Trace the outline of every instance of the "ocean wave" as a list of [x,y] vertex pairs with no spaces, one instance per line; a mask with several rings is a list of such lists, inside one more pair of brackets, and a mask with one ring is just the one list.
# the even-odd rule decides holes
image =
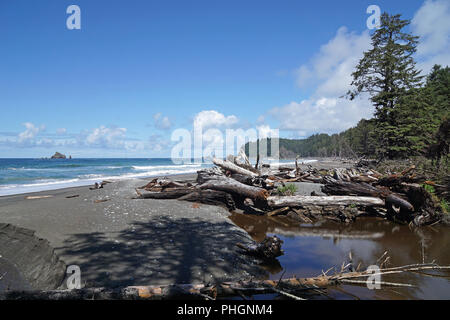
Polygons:
[[188,164],[184,165],[162,165],[144,166],[132,166],[133,169],[138,170],[148,170],[166,168],[171,168],[169,169],[176,168],[199,168],[203,165],[199,164]]
[[[295,165],[295,161],[290,161],[292,162],[274,162],[270,163],[270,166],[273,167],[287,165]],[[306,164],[314,162],[316,162],[319,160],[311,159],[306,160],[304,159],[299,159],[298,162],[300,164]]]
[[54,190],[71,187],[85,186],[106,180],[116,181],[129,179],[153,177],[158,176],[195,173],[198,168],[192,168],[194,167],[175,170],[177,169],[164,169],[135,173],[128,173],[120,175],[113,175],[91,174],[81,175],[76,178],[70,179],[48,179],[36,180],[35,182],[26,184],[16,184],[0,185],[0,196],[20,194],[34,192]]

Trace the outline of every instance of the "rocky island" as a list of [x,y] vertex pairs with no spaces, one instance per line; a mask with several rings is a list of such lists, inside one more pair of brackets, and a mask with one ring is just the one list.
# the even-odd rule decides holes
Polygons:
[[50,158],[53,159],[66,159],[66,155],[62,154],[58,152],[54,152],[56,153]]

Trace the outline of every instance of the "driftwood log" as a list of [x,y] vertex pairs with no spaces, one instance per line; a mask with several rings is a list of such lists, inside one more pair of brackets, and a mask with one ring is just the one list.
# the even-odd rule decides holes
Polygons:
[[[109,299],[134,300],[157,300],[183,298],[214,300],[219,297],[225,297],[238,296],[244,294],[248,296],[254,294],[275,293],[299,300],[303,299],[293,294],[321,293],[316,290],[342,284],[349,285],[366,285],[366,278],[375,275],[372,270],[359,271],[359,266],[353,271],[346,271],[351,264],[341,266],[340,272],[328,275],[332,268],[315,277],[305,278],[290,278],[277,280],[245,280],[233,282],[224,282],[213,285],[209,284],[181,284],[145,286],[132,286],[121,288],[88,288],[69,290],[37,291],[14,291],[1,294],[0,299],[19,300],[101,300]],[[389,268],[380,268],[378,275],[395,274],[431,270],[450,270],[450,266],[440,266],[433,263],[425,263]],[[411,287],[411,284],[386,282],[382,281],[380,284],[387,287]]]
[[386,191],[377,188],[369,184],[364,182],[360,183],[338,180],[328,176],[323,179],[325,184],[322,188],[323,192],[330,195],[354,195],[361,196],[380,197],[384,193],[386,193]]
[[285,253],[280,249],[284,241],[275,236],[270,237],[266,237],[262,242],[249,245],[244,245],[240,243],[236,244],[240,249],[244,250],[245,253],[250,255],[255,256],[264,260],[272,260],[279,256],[283,255]]
[[259,176],[258,175],[258,174],[247,169],[245,169],[237,165],[236,164],[226,160],[225,161],[220,159],[214,158],[212,159],[213,163],[219,167],[231,172],[250,176],[255,177]]
[[142,192],[137,189],[135,190],[138,196],[133,199],[177,199],[195,191],[196,190],[191,187],[180,187],[178,188],[168,188],[163,191],[156,191]]
[[203,189],[215,190],[227,192],[239,195],[245,198],[248,198],[260,200],[266,200],[269,195],[268,191],[264,188],[256,187],[244,184],[238,181],[220,174],[212,170],[202,170],[198,172],[197,182],[199,183],[198,188]]
[[344,196],[271,196],[267,198],[269,206],[275,208],[290,206],[291,207],[299,207],[311,205],[319,206],[340,205],[372,206],[383,206],[386,204],[382,199],[373,197]]
[[178,198],[178,200],[182,200],[192,202],[196,202],[210,205],[214,205],[225,206],[229,210],[235,210],[236,206],[235,202],[232,196],[226,192],[213,190],[200,190],[198,189]]

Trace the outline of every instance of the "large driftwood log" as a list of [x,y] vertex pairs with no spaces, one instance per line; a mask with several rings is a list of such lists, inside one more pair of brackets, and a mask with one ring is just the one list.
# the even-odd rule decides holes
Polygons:
[[381,199],[373,197],[344,196],[343,196],[271,196],[267,198],[269,206],[275,208],[288,206],[293,207],[298,207],[312,205],[318,206],[337,205],[345,205],[370,206],[384,206],[385,202]]
[[135,190],[138,196],[133,199],[177,199],[179,198],[195,191],[196,190],[191,187],[182,187],[178,188],[168,188],[161,192],[152,192],[154,191],[148,192],[141,192],[137,189]]
[[229,161],[225,161],[220,159],[214,158],[212,159],[213,163],[218,166],[233,173],[236,173],[246,175],[253,177],[257,177],[259,175],[258,174],[249,170],[243,168]]
[[160,191],[169,188],[180,188],[188,186],[188,187],[192,185],[189,183],[182,183],[170,180],[171,179],[164,179],[156,178],[152,180],[149,183],[144,186],[137,188],[140,189],[144,189],[148,191]]
[[402,209],[409,212],[414,211],[414,207],[408,200],[404,199],[399,195],[395,194],[387,188],[382,189],[378,188],[366,183],[359,183],[336,180],[330,177],[325,177],[324,180],[326,184],[322,187],[322,191],[330,195],[353,195],[364,196],[379,197],[385,199],[388,208],[393,205]]
[[231,195],[227,193],[222,191],[210,190],[196,190],[177,199],[186,201],[202,203],[204,204],[226,206],[227,209],[232,210],[236,210],[236,205]]
[[323,192],[329,195],[352,195],[365,196],[378,197],[383,194],[384,190],[381,190],[369,184],[365,183],[359,183],[337,180],[331,177],[327,176],[323,178],[325,184],[322,188]]
[[395,220],[408,223],[412,222],[414,225],[419,226],[431,224],[441,220],[443,216],[442,210],[440,206],[429,192],[426,191],[421,185],[406,183],[402,183],[392,188],[397,192],[400,192],[406,195],[414,211],[411,210],[406,207],[400,206],[399,213],[392,209],[389,213],[395,217]]
[[262,188],[247,185],[233,179],[227,177],[223,175],[219,175],[216,171],[212,170],[199,170],[198,173],[197,181],[200,185],[199,184],[198,188],[203,189],[215,190],[227,192],[231,193],[236,194],[245,198],[249,198],[257,200],[265,200],[269,195],[268,191]]
[[[234,155],[229,155],[227,158],[228,161],[240,167],[255,173],[258,175],[260,175],[260,171],[256,168],[252,166],[248,158],[245,153],[241,151],[237,157],[233,156]],[[244,162],[243,164],[240,160],[243,160]]]
[[413,205],[404,199],[403,199],[400,197],[393,194],[391,194],[387,196],[385,200],[387,205],[393,205],[407,211],[414,211],[414,209]]

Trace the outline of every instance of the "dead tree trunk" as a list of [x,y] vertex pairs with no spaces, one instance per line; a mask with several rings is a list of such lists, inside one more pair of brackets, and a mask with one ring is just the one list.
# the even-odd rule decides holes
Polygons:
[[329,206],[348,205],[365,206],[369,207],[374,206],[384,206],[385,202],[381,199],[373,197],[342,196],[271,196],[267,198],[267,200],[270,207],[276,208],[289,206],[290,207],[315,206]]
[[195,191],[180,197],[178,200],[182,200],[192,202],[196,202],[211,205],[215,205],[224,206],[230,210],[236,210],[236,205],[231,195],[227,193],[222,191],[210,190],[195,190]]
[[215,172],[211,170],[202,170],[198,172],[197,182],[201,183],[197,188],[204,189],[215,190],[227,192],[231,193],[236,194],[245,198],[250,198],[256,200],[266,200],[269,195],[268,191],[262,188],[247,185],[233,179],[220,175]]
[[137,189],[136,188],[136,192],[138,196],[133,199],[177,199],[179,198],[195,191],[196,190],[191,187],[182,187],[178,188],[168,188],[161,192],[142,192]]
[[249,170],[239,166],[229,161],[224,161],[220,159],[214,158],[212,160],[215,165],[233,173],[237,173],[254,177],[260,176],[258,174]]

